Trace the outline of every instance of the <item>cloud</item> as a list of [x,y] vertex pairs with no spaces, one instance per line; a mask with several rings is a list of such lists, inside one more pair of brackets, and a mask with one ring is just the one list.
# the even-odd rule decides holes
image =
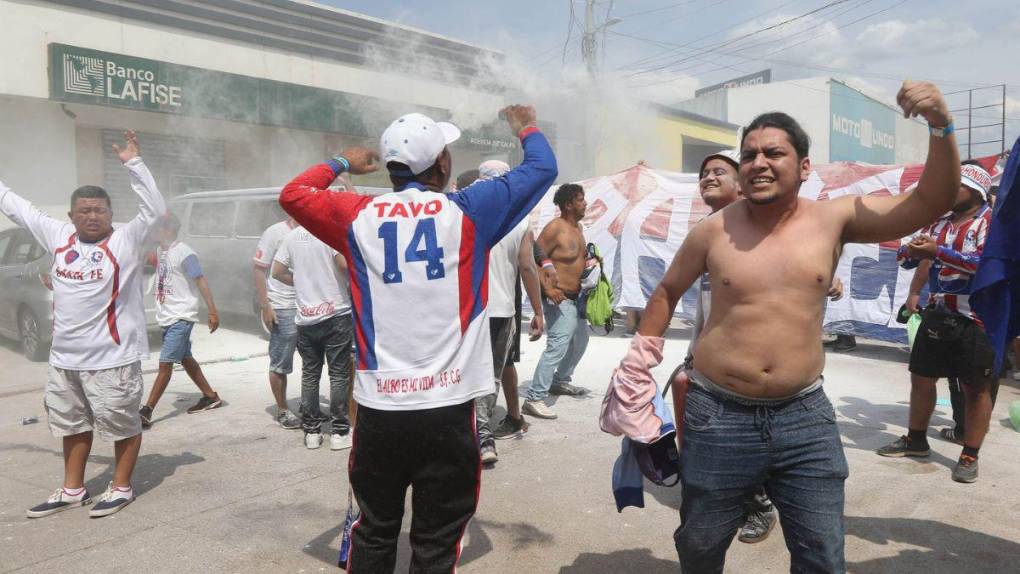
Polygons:
[[851,87],[869,96],[892,106],[898,107],[894,94],[884,85],[867,80],[858,76],[843,77],[843,81]]
[[940,53],[973,45],[980,39],[980,35],[970,23],[940,19],[919,20],[911,22],[895,19],[869,25],[855,39],[855,58],[862,61],[883,58]]
[[701,87],[701,83],[697,78],[684,74],[679,74],[666,71],[658,71],[642,75],[638,78],[626,81],[628,95],[638,101],[645,101],[667,105],[671,105],[694,97],[695,90]]

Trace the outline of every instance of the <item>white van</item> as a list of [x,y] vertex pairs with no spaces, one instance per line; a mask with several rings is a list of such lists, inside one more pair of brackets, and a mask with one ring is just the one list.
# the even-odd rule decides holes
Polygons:
[[[244,327],[247,320],[261,324],[258,302],[254,287],[253,260],[259,238],[268,227],[287,218],[278,202],[281,188],[256,188],[247,189],[190,193],[169,200],[169,208],[181,221],[179,239],[194,249],[198,256],[213,293],[225,327]],[[388,188],[358,187],[357,193],[376,196],[392,191]]]

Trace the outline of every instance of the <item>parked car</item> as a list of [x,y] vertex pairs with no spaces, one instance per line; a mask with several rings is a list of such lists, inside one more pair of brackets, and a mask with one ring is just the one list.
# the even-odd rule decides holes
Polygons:
[[[53,320],[53,301],[51,289],[48,284],[52,258],[27,230],[19,227],[0,231],[0,335],[19,341],[24,356],[34,361],[42,361],[47,359],[52,338]],[[154,269],[147,264],[143,284],[146,294],[146,320],[149,327],[155,326],[155,303],[152,296],[155,280]]]
[[[169,203],[169,207],[182,223],[177,239],[187,244],[196,252],[214,295],[217,307],[224,318],[225,326],[230,319],[255,321],[263,327],[254,284],[253,260],[259,238],[269,226],[284,220],[286,216],[278,202],[280,187],[190,193],[173,199]],[[393,190],[383,188],[357,187],[358,194],[379,195]]]

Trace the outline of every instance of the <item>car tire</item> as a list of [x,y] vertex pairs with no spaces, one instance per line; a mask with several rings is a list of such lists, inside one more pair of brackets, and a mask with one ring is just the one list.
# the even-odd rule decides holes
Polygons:
[[19,338],[23,355],[31,361],[40,362],[46,360],[49,354],[49,345],[44,342],[41,329],[37,317],[30,309],[24,308],[19,313],[18,320]]

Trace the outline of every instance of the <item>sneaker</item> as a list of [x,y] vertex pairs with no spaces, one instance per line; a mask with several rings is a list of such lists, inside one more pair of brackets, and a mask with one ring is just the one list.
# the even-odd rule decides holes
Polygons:
[[498,440],[522,438],[529,428],[529,424],[524,420],[523,416],[518,419],[513,419],[508,415],[497,425],[493,431],[493,437]]
[[321,433],[315,432],[317,433],[306,433],[304,436],[304,443],[307,449],[317,449],[322,445],[323,438]]
[[898,440],[891,444],[878,449],[876,454],[889,457],[902,457],[906,456],[917,457],[926,457],[930,455],[930,449],[926,444],[924,448],[918,448],[912,445],[907,436],[901,436]]
[[857,348],[855,336],[851,335],[838,335],[832,346],[833,351],[838,352],[848,352]]
[[952,480],[963,483],[971,483],[976,482],[978,475],[978,459],[967,455],[961,455],[956,466],[952,472]]
[[116,513],[132,502],[135,498],[133,492],[127,493],[114,487],[112,481],[105,492],[99,497],[97,502],[89,512],[90,518],[96,518],[105,516]]
[[482,465],[489,465],[494,464],[498,461],[498,457],[494,442],[486,442],[480,446],[481,459]]
[[77,496],[70,495],[61,487],[56,490],[45,502],[29,509],[27,512],[27,518],[38,518],[47,516],[67,509],[79,507],[92,503],[92,500],[86,489]]
[[279,410],[275,418],[276,422],[284,429],[293,430],[301,428],[301,420],[289,410]]
[[777,514],[774,508],[766,511],[754,511],[749,513],[746,521],[739,531],[738,538],[740,542],[751,544],[761,542],[767,539],[777,520]]
[[152,426],[153,410],[152,408],[146,405],[141,407],[139,414],[141,419],[142,427],[145,428],[149,428]]
[[526,400],[523,405],[522,412],[538,418],[547,419],[556,419],[558,415],[550,410],[543,401],[534,401]]
[[1012,374],[1012,378],[1016,381],[1020,381],[1020,369],[1016,369]]
[[552,384],[550,388],[549,393],[553,395],[578,396],[583,396],[588,394],[589,390],[585,388],[572,385],[568,383],[558,383],[556,384]]
[[959,445],[963,445],[963,441],[962,438],[958,438],[955,428],[948,428],[948,427],[940,430],[939,434],[943,439],[948,441]]
[[[353,443],[352,438],[352,434],[349,432],[345,434],[333,433],[330,437],[330,449],[334,451],[344,450],[351,448]],[[307,436],[306,438],[306,447],[307,445]]]
[[192,414],[203,411],[214,409],[221,406],[222,402],[217,393],[214,393],[213,397],[208,397],[204,396],[193,406],[186,410],[188,414]]

